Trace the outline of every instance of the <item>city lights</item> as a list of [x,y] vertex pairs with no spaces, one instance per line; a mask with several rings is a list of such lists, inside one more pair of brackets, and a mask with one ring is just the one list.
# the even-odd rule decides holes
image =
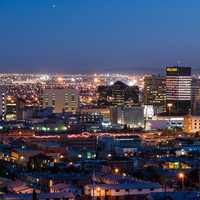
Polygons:
[[105,1],[58,1],[54,0],[42,1],[5,1],[0,1],[1,26],[0,49],[0,156],[0,200],[65,200],[123,200],[130,199],[167,200],[200,200],[200,100],[199,35],[200,1]]

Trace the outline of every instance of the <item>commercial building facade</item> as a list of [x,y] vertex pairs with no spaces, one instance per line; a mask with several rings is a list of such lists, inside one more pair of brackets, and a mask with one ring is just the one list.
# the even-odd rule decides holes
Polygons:
[[144,126],[144,108],[139,106],[134,106],[136,107],[116,107],[118,108],[112,107],[111,110],[111,123],[114,124],[125,125],[130,128],[143,128]]
[[195,115],[200,115],[200,79],[194,78],[193,77],[192,84],[192,114]]
[[153,75],[151,76],[146,76],[144,79],[144,105],[151,105],[153,106],[156,113],[166,112],[166,90],[165,77],[163,76],[159,76]]
[[184,118],[184,132],[189,133],[196,133],[200,132],[200,116],[186,115]]
[[166,67],[166,109],[168,113],[179,114],[179,115],[188,114],[191,110],[191,94],[192,86],[191,88],[192,82],[191,71],[191,67],[184,67],[174,66],[172,67]]
[[70,112],[74,113],[77,112],[77,111],[79,107],[79,95],[77,90],[76,89],[64,88],[57,88],[55,89],[44,89],[43,94],[43,107],[52,107],[54,113]]

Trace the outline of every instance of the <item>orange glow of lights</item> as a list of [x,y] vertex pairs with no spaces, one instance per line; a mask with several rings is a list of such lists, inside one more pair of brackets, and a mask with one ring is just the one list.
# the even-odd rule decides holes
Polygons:
[[63,77],[58,77],[57,80],[59,82],[63,82],[64,81]]
[[182,179],[185,177],[184,173],[180,172],[178,175],[179,178]]

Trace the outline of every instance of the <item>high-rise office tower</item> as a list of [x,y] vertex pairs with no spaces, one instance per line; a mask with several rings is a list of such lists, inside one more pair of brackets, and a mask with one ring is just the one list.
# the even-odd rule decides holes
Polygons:
[[52,107],[54,113],[70,112],[74,113],[78,110],[79,104],[79,95],[77,90],[68,88],[67,89],[63,88],[47,89],[49,88],[43,90],[43,107]]
[[144,105],[151,105],[153,106],[156,113],[161,113],[166,111],[166,90],[165,77],[163,76],[152,75],[150,76],[146,76],[144,79]]
[[191,99],[192,101],[191,94],[192,86],[191,67],[186,67],[174,66],[172,67],[166,67],[166,107],[167,111],[169,114],[173,114],[182,115],[190,113],[191,109]]
[[19,98],[19,96],[16,100],[16,119],[19,120],[23,120],[23,112],[25,108],[25,100],[23,98]]
[[192,114],[195,115],[200,115],[200,79],[194,78],[192,80]]
[[112,104],[115,106],[123,106],[125,102],[125,91],[127,87],[126,84],[123,83],[119,81],[117,81],[112,87],[111,92],[112,90]]

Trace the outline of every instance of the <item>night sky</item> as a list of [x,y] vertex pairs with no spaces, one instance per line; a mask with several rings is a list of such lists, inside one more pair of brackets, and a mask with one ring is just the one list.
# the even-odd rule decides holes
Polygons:
[[68,73],[119,72],[136,72],[140,71],[153,72],[162,71],[162,66],[169,64],[176,64],[191,65],[196,69],[200,68],[200,0],[0,0],[0,72],[64,72]]

